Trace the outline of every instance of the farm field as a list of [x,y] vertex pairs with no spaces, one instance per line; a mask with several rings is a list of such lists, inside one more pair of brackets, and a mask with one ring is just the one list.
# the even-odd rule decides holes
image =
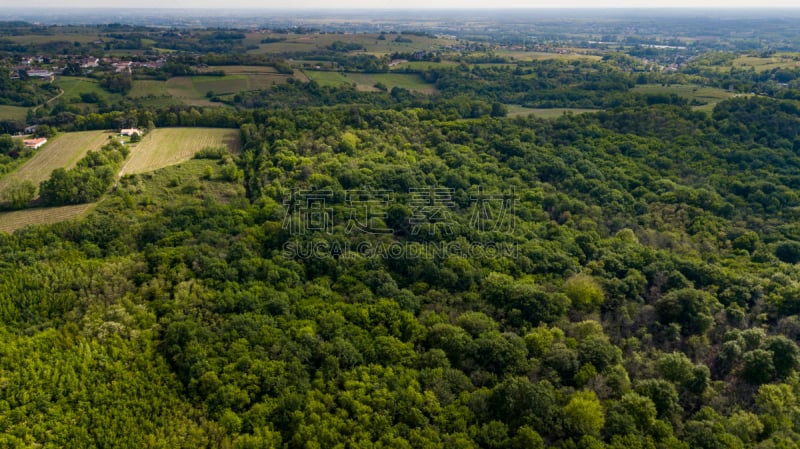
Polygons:
[[322,86],[338,86],[344,84],[352,84],[354,81],[347,78],[341,72],[327,71],[317,71],[307,70],[303,72],[308,79],[315,81]]
[[211,72],[215,72],[220,70],[224,71],[226,75],[257,74],[261,75],[266,74],[273,74],[277,75],[279,74],[274,67],[266,66],[213,66],[204,68],[198,70],[198,73]]
[[779,68],[792,69],[800,68],[800,53],[785,52],[783,53],[776,53],[765,56],[749,54],[741,54],[737,55],[727,54],[712,54],[705,57],[701,57],[696,66],[719,72],[726,72],[733,68],[740,69],[752,69],[758,72],[768,71]]
[[458,63],[453,61],[445,60],[440,62],[428,61],[411,61],[399,63],[389,68],[393,71],[412,70],[416,70],[420,71],[424,70],[440,68],[454,67],[458,65]]
[[765,71],[777,68],[796,68],[800,67],[800,55],[792,53],[778,53],[768,57],[751,56],[747,55],[741,56],[733,60],[732,66],[740,68],[743,67],[747,68],[751,67],[758,71]]
[[49,178],[52,171],[58,168],[70,168],[89,151],[99,149],[113,134],[102,131],[85,131],[83,132],[66,133],[55,137],[46,144],[28,161],[16,170],[0,178],[0,193],[12,183],[29,180],[37,186],[43,181]]
[[642,93],[667,94],[673,93],[690,101],[695,100],[705,104],[693,107],[698,110],[711,111],[718,102],[736,96],[736,94],[719,88],[701,86],[689,84],[679,84],[664,86],[657,84],[652,84],[648,85],[639,85],[634,87],[631,91]]
[[138,98],[150,96],[156,96],[156,97],[168,95],[167,88],[167,82],[158,80],[133,80],[132,88],[127,95],[132,98]]
[[417,74],[384,73],[376,74],[348,73],[346,77],[357,83],[360,89],[369,90],[376,90],[373,86],[379,82],[383,84],[390,90],[394,87],[399,87],[428,94],[434,93],[436,89],[432,84],[426,82]]
[[200,76],[192,77],[192,81],[197,91],[204,94],[209,91],[219,94],[232,94],[244,91],[267,89],[275,84],[282,83],[287,79],[287,76],[275,73],[270,73],[252,74],[242,73],[240,74],[230,74],[222,77],[208,76]]
[[24,107],[16,106],[0,105],[0,119],[13,120],[25,120],[28,108]]
[[196,87],[191,77],[174,77],[165,82],[165,90],[167,94],[185,104],[195,106],[212,106],[216,104],[209,101],[205,96],[205,92],[200,92]]
[[128,160],[121,170],[120,175],[143,173],[179,163],[191,159],[195,153],[206,147],[225,145],[233,152],[238,152],[239,146],[238,131],[234,129],[206,128],[159,128],[150,132],[143,137],[141,141],[131,146],[131,153]]
[[392,73],[354,73],[326,71],[313,71],[309,70],[304,72],[307,77],[324,86],[336,86],[346,84],[356,84],[358,89],[364,91],[377,91],[374,85],[379,82],[385,85],[389,90],[395,87],[399,87],[424,93],[431,94],[435,92],[435,87],[431,84],[425,82],[418,74]]
[[593,109],[571,108],[529,108],[517,105],[507,105],[508,109],[507,117],[512,117],[533,115],[540,118],[556,118],[561,116],[566,113],[576,113],[574,114],[597,112],[598,110]]
[[8,212],[0,212],[0,233],[9,233],[28,225],[32,225],[49,224],[68,220],[82,216],[93,207],[96,203],[84,204],[56,207],[28,209]]

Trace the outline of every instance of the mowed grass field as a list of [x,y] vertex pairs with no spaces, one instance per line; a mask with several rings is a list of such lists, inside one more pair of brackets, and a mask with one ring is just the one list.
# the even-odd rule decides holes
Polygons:
[[82,77],[57,77],[56,85],[64,91],[63,96],[63,100],[68,101],[75,99],[80,99],[80,95],[84,93],[95,93],[102,97],[108,98],[112,95],[100,86],[98,81],[90,78]]
[[32,158],[16,170],[0,177],[0,193],[11,184],[27,180],[38,186],[41,182],[49,178],[52,171],[58,168],[70,168],[90,150],[99,150],[113,134],[102,131],[83,131],[85,132],[64,133],[49,140],[47,144],[40,148]]
[[541,118],[556,118],[568,113],[573,113],[575,114],[584,113],[599,112],[595,109],[569,108],[529,108],[517,105],[507,105],[508,109],[507,117],[513,117],[533,115],[533,116]]
[[165,90],[168,96],[172,97],[187,105],[198,106],[214,106],[215,104],[205,97],[205,93],[198,90],[192,80],[192,77],[175,77],[165,81]]
[[16,230],[28,225],[37,225],[54,223],[68,220],[80,217],[96,205],[96,203],[85,204],[55,207],[30,209],[7,212],[0,212],[0,232],[12,233]]
[[690,84],[679,84],[664,86],[657,84],[635,86],[631,91],[640,93],[667,94],[673,93],[690,101],[694,100],[705,104],[693,108],[697,110],[711,111],[717,103],[726,99],[736,96],[736,94],[719,88],[702,86]]
[[351,73],[346,76],[357,83],[359,88],[368,88],[374,91],[374,85],[379,82],[383,84],[390,90],[394,87],[399,87],[428,94],[433,94],[436,90],[433,84],[425,82],[420,75],[416,74],[386,73],[373,74]]
[[342,72],[328,71],[305,70],[303,72],[309,80],[315,81],[322,86],[337,86],[345,84],[353,84],[355,81],[348,79]]
[[18,120],[23,121],[26,117],[28,108],[24,107],[3,105],[0,105],[0,119],[11,120]]
[[158,128],[145,135],[140,142],[131,145],[131,153],[119,175],[143,173],[155,170],[191,159],[197,152],[204,148],[225,145],[232,153],[237,153],[239,149],[239,141],[238,130],[232,129],[206,128]]

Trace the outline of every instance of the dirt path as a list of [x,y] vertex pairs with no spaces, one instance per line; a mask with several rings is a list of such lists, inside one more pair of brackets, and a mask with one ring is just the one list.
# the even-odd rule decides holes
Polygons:
[[54,101],[60,97],[65,93],[63,89],[59,88],[59,93],[55,96],[46,101],[44,104],[36,106],[32,110],[34,113],[40,108],[46,104],[48,104]]

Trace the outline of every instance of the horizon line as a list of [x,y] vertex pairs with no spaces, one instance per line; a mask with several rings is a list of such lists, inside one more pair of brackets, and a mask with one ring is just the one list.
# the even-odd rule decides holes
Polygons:
[[417,10],[432,11],[497,11],[498,9],[523,11],[544,10],[556,11],[561,10],[583,10],[587,11],[630,10],[712,10],[717,11],[744,10],[769,11],[788,10],[795,11],[800,10],[800,6],[660,6],[608,6],[604,7],[586,6],[538,6],[526,7],[498,5],[494,7],[383,7],[378,6],[366,7],[349,6],[329,7],[322,8],[313,6],[281,7],[218,7],[210,6],[190,8],[183,7],[163,6],[138,7],[122,6],[64,6],[54,7],[38,6],[16,7],[4,7],[5,11],[46,10],[54,11],[65,10],[166,10],[187,11],[210,10],[218,11],[222,10],[233,11],[310,11],[323,12],[345,10],[352,10],[371,11],[375,10],[386,11],[413,11]]

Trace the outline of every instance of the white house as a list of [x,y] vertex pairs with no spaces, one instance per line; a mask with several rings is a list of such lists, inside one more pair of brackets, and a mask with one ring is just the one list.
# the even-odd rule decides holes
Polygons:
[[23,142],[24,146],[30,148],[37,149],[44,145],[47,141],[47,139],[45,138],[36,138],[34,139],[27,139],[23,140]]
[[122,136],[131,136],[135,134],[142,135],[141,131],[135,128],[130,128],[128,129],[121,129],[120,134]]

